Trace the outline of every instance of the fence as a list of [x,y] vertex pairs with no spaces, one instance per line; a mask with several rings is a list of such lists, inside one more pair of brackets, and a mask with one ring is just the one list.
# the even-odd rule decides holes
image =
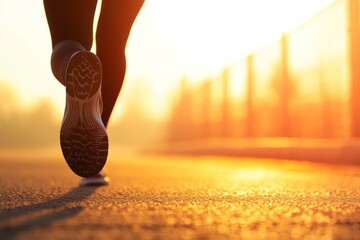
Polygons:
[[279,41],[257,51],[235,64],[227,68],[217,77],[213,79],[206,79],[200,84],[194,87],[190,86],[184,78],[181,84],[181,92],[178,100],[174,105],[173,112],[169,126],[169,140],[185,140],[201,138],[218,137],[250,138],[261,137],[327,138],[339,138],[360,137],[360,69],[360,53],[359,0],[341,0],[332,4],[308,21],[288,34],[284,34]]

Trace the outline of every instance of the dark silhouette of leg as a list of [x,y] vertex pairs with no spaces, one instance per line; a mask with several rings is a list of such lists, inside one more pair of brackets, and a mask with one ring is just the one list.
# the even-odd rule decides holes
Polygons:
[[101,10],[98,26],[96,34],[97,54],[102,63],[103,69],[103,80],[102,87],[103,107],[102,120],[105,126],[107,126],[110,116],[117,99],[122,86],[125,74],[126,66],[125,49],[127,40],[134,21],[143,3],[143,0],[103,0]]
[[[102,85],[103,109],[102,119],[105,126],[107,125],[112,111],[117,99],[122,86],[126,68],[125,47],[133,23],[143,3],[143,0],[102,0],[101,12],[96,35],[97,45],[97,54],[103,66],[103,81]],[[52,39],[53,53],[51,59],[51,64],[54,75],[64,85],[63,74],[67,63],[72,54],[85,49],[90,51],[93,40],[93,21],[97,0],[44,0],[44,5]]]
[[[125,52],[126,43],[133,23],[143,3],[143,0],[103,0],[96,38],[97,42],[97,56],[89,52],[93,41],[93,21],[97,0],[43,0],[52,40],[53,52],[51,58],[51,67],[55,76],[66,88],[66,106],[60,134],[61,145],[64,157],[71,169],[77,174],[84,177],[91,177],[100,172],[106,161],[108,150],[108,140],[105,127],[108,123],[112,111],[119,94],[123,81],[126,67]],[[101,115],[101,94],[103,99],[103,111]]]
[[95,0],[44,0],[44,5],[51,34],[52,39],[53,51],[51,58],[52,69],[55,76],[66,88],[66,102],[63,120],[61,125],[60,136],[60,141],[63,155],[70,168],[78,175],[84,177],[90,177],[99,173],[102,169],[106,162],[108,153],[108,139],[105,127],[102,122],[101,117],[101,93],[102,71],[101,63],[97,56],[89,51],[93,41],[93,19],[97,1]]
[[93,21],[97,0],[44,0],[44,5],[48,23],[51,35],[53,51],[51,58],[51,64],[52,70],[56,78],[64,85],[64,75],[65,68],[71,56],[77,51],[90,50],[93,42]]

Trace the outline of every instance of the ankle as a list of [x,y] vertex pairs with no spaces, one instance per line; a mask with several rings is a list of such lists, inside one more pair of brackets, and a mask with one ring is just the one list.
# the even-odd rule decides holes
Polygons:
[[57,44],[54,48],[51,57],[51,68],[54,75],[58,81],[64,85],[65,85],[65,71],[69,60],[74,53],[80,51],[85,51],[86,49],[79,43],[75,41],[71,40],[66,40]]

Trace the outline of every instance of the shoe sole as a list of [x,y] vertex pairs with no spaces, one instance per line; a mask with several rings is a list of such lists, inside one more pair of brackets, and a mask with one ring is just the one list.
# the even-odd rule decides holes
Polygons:
[[80,186],[84,187],[87,186],[104,186],[109,185],[110,181],[110,178],[105,176],[106,177],[97,177],[95,178],[91,177],[87,178],[83,178],[80,183]]
[[102,70],[100,61],[95,54],[85,51],[74,53],[67,66],[65,75],[66,95],[66,105],[60,133],[60,139],[62,151],[65,159],[67,163],[73,172],[82,177],[88,177],[93,176],[100,172],[106,162],[108,153],[108,139],[105,127],[102,122],[101,118],[99,102],[101,93]]

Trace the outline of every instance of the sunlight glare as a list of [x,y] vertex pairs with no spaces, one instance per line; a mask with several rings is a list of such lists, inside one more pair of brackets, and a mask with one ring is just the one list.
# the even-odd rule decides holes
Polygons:
[[[274,0],[270,1],[262,0],[175,0],[171,1],[163,0],[146,0],[132,31],[127,48],[128,67],[125,85],[131,85],[134,79],[140,79],[150,86],[151,93],[148,99],[140,99],[144,104],[145,108],[159,118],[166,116],[167,109],[165,105],[169,103],[169,92],[176,87],[181,79],[185,76],[189,81],[198,82],[207,77],[216,76],[228,65],[243,58],[247,54],[266,44],[279,38],[282,32],[294,28],[317,11],[333,0]],[[0,51],[4,57],[0,58],[0,81],[7,83],[18,92],[22,102],[26,105],[45,97],[55,102],[57,107],[62,114],[64,103],[64,94],[62,86],[55,80],[51,73],[49,61],[51,53],[51,42],[44,12],[42,2],[32,3],[22,0],[0,2]],[[22,8],[17,7],[21,4]]]

